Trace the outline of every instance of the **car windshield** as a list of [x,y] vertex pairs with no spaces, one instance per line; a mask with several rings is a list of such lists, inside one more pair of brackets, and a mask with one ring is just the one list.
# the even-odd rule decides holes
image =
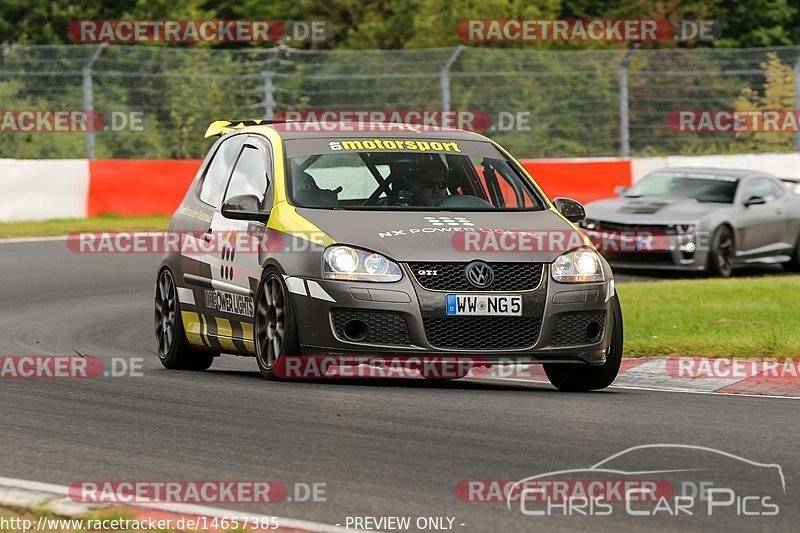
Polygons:
[[[325,143],[326,152],[289,157],[289,190],[292,202],[299,207],[334,209],[483,211],[488,210],[542,210],[544,203],[531,185],[499,151],[489,143],[406,141],[372,141],[344,142],[333,141]],[[396,146],[407,147],[409,142],[415,148],[421,146],[427,150],[371,150],[377,147]],[[461,148],[468,144],[483,145],[471,155]]]
[[663,197],[693,199],[701,202],[733,204],[739,182],[738,178],[705,174],[695,174],[658,173],[648,175],[625,193],[625,197]]

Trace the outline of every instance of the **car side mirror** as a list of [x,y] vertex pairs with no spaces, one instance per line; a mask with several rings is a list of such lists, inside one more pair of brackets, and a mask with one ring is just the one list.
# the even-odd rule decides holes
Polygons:
[[573,223],[578,223],[584,220],[587,215],[583,206],[580,202],[569,198],[560,197],[554,199],[553,203],[556,209],[568,220]]
[[269,212],[261,210],[261,202],[257,196],[249,194],[231,197],[222,204],[221,211],[223,217],[236,220],[250,220],[254,221],[267,222],[269,218]]
[[746,200],[744,204],[745,207],[749,207],[755,205],[762,205],[766,204],[766,200],[762,197],[758,196],[752,196]]
[[622,196],[630,189],[627,187],[623,186],[619,185],[621,186],[616,186],[614,189],[614,193],[618,196]]

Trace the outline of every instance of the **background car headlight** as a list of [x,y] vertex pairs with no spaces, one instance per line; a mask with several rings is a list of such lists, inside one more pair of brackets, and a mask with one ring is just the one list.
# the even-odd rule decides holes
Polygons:
[[559,256],[553,264],[551,269],[552,275],[555,281],[566,283],[601,282],[605,280],[600,258],[597,252],[588,248],[582,248]]
[[694,233],[695,225],[691,224],[679,224],[677,225],[669,225],[670,229],[674,229],[678,234],[689,234]]
[[399,281],[402,277],[402,272],[399,265],[380,254],[360,250],[347,246],[338,245],[327,248],[323,255],[323,276],[327,279],[362,281],[389,282]]

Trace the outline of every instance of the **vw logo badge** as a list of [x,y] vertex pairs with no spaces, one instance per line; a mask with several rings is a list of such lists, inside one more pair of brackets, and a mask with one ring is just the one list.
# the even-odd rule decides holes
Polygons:
[[481,289],[486,288],[492,285],[494,281],[494,273],[492,267],[488,264],[482,261],[473,261],[466,266],[465,271],[466,278],[472,286]]

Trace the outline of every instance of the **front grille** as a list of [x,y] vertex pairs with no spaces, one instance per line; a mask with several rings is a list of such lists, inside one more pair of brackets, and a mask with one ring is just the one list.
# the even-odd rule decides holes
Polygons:
[[489,263],[494,272],[494,282],[489,287],[478,289],[471,285],[465,276],[465,268],[470,263],[462,262],[416,262],[407,264],[415,279],[424,289],[431,290],[461,292],[490,291],[494,292],[513,291],[523,291],[536,289],[541,283],[544,268],[542,263]]
[[387,311],[370,311],[339,309],[333,309],[331,313],[335,332],[338,338],[347,340],[344,330],[346,325],[349,321],[356,320],[364,322],[368,329],[367,336],[358,342],[370,344],[393,345],[406,346],[411,344],[411,339],[407,322],[404,314]]
[[601,325],[600,334],[601,338],[604,330],[606,315],[606,311],[599,311],[595,312],[586,312],[570,313],[562,315],[557,320],[553,335],[553,345],[558,346],[574,346],[592,344],[598,341],[595,339],[587,339],[587,326],[592,322],[596,322]]
[[423,321],[427,338],[431,345],[440,348],[488,350],[493,349],[508,349],[529,348],[536,344],[540,335],[541,323],[540,318],[522,317],[425,317]]
[[[598,231],[625,232],[650,232],[658,235],[665,234],[674,233],[673,229],[666,225],[631,224],[619,223],[603,221],[595,221],[596,226],[593,230]],[[586,221],[581,225],[586,228]]]

